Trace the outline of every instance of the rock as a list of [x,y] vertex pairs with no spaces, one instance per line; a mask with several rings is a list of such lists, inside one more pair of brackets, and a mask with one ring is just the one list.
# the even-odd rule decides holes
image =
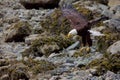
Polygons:
[[66,72],[70,72],[70,68],[57,68],[51,71],[52,76],[53,75],[60,75]]
[[17,57],[16,54],[6,50],[7,51],[1,51],[0,56],[1,58],[6,59],[15,59]]
[[19,21],[21,22],[18,22],[13,25],[7,30],[6,29],[5,36],[5,42],[13,42],[11,41],[19,42],[24,41],[24,38],[29,35],[31,34],[31,25],[27,22],[23,21]]
[[32,42],[38,38],[39,38],[39,34],[32,34],[34,35],[29,35],[29,36],[25,38],[25,43],[29,45],[33,43]]
[[62,79],[58,76],[53,76],[48,80],[57,80]]
[[116,1],[110,0],[109,0],[108,5],[108,6],[113,7],[119,5],[120,5],[120,0],[114,0]]
[[87,71],[82,70],[80,71],[74,71],[73,73],[75,76],[71,79],[74,80],[85,80],[89,79],[92,75],[89,75],[91,74]]
[[119,18],[117,19],[111,19],[108,23],[108,24],[110,28],[119,32],[120,32],[120,19]]
[[60,0],[31,0],[33,1],[29,0],[20,0],[20,3],[27,9],[34,9],[32,8],[37,9],[41,8],[39,7],[46,8],[51,8],[58,7],[58,4]]
[[116,41],[118,42],[113,43],[107,50],[108,53],[116,54],[120,54],[120,41]]
[[4,59],[0,59],[0,68],[1,66],[5,66],[9,65],[9,61],[8,61]]
[[67,48],[65,49],[67,50],[71,50],[75,49],[75,48],[80,46],[80,41],[78,41],[76,42]]
[[93,76],[97,76],[97,70],[95,69],[89,69],[89,71]]
[[110,71],[107,71],[107,73],[103,75],[104,79],[107,80],[119,80],[120,78],[120,74],[116,74]]
[[67,35],[68,33],[72,28],[70,26],[69,22],[62,14],[61,10],[59,9],[54,9],[53,11],[49,12],[50,13],[46,15],[45,19],[42,20],[40,25],[42,26],[43,30],[47,31],[48,32],[53,35],[58,35],[63,34]]
[[10,66],[8,65],[6,66],[4,66],[0,67],[0,73],[1,71],[0,76],[0,77],[6,74],[8,74],[8,71]]
[[117,30],[113,28],[106,27],[106,28],[101,31],[104,35],[104,36],[95,37],[94,40],[95,38],[95,43],[97,46],[96,45],[96,50],[100,51],[101,52],[106,52],[106,51],[110,45],[111,45],[120,39],[119,32],[117,32]]
[[119,65],[120,61],[119,57],[120,59],[120,54],[109,54],[108,53],[104,54],[105,55],[101,58],[97,59],[95,59],[89,63],[86,67],[86,68],[90,67],[88,68],[96,69],[95,74],[96,75],[98,76],[103,75],[108,71],[111,71],[115,73],[119,73],[120,71],[120,63]]
[[13,65],[9,68],[9,74],[10,80],[14,80],[21,79],[29,80],[28,67],[26,66],[22,63],[18,63]]
[[33,56],[31,57],[39,56],[40,57],[44,55],[48,57],[51,53],[57,53],[64,48],[65,48],[72,44],[73,42],[73,41],[63,36],[56,36],[58,35],[53,36],[49,36],[45,34],[46,35],[43,35],[39,36],[39,39],[34,40],[29,48],[22,52],[22,55],[25,56]]
[[32,73],[36,74],[49,71],[55,69],[56,67],[53,63],[46,60],[36,60],[28,58],[30,59],[27,60],[22,62],[25,64],[25,65],[29,67],[29,68],[32,72]]
[[84,67],[90,63],[91,63],[91,61],[102,58],[103,55],[98,53],[95,54],[91,53],[93,54],[85,55],[87,54],[82,54],[82,56],[81,57],[77,57],[79,58],[74,62],[76,65],[76,67],[80,67],[80,68]]
[[109,0],[92,0],[95,1],[98,3],[101,3],[107,5]]
[[9,76],[6,74],[4,75],[0,78],[0,80],[9,80]]
[[1,9],[4,8],[10,8],[15,10],[18,9],[23,9],[24,8],[18,1],[20,0],[4,0],[6,1],[0,0],[0,5]]

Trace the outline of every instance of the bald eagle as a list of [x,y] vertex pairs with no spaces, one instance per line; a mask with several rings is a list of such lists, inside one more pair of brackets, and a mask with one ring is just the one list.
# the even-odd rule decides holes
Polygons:
[[72,30],[68,33],[68,37],[76,35],[78,35],[82,37],[82,42],[84,47],[85,46],[87,45],[88,46],[92,46],[92,41],[90,37],[90,33],[89,30],[93,24],[94,24],[99,21],[103,19],[106,19],[106,17],[102,16],[104,17],[99,18],[94,20],[88,21],[85,16],[84,16],[76,10],[70,5],[68,5],[68,6],[63,8],[63,6],[61,9],[63,16],[67,18],[70,23],[70,24],[72,28]]

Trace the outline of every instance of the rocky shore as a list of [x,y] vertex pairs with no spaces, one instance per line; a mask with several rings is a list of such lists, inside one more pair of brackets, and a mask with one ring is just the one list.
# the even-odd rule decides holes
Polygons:
[[[120,0],[0,0],[0,80],[120,80]],[[82,45],[80,36],[76,36],[73,38],[67,38],[66,36],[71,29],[70,23],[62,14],[60,6],[64,6],[63,2],[70,3],[71,1],[72,6],[79,12],[85,16],[89,21],[100,17],[105,16],[109,18],[107,20],[103,20],[97,23],[90,28],[96,34],[91,34],[93,44],[88,51],[85,46],[84,48]]]

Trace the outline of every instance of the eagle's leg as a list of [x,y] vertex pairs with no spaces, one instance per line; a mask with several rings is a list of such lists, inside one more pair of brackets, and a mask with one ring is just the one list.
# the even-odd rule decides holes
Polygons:
[[90,47],[91,45],[92,47],[92,39],[90,37],[90,33],[88,31],[86,37],[86,42],[87,44],[86,45]]
[[92,46],[92,39],[90,38],[90,34],[91,33],[87,32],[86,39],[86,44],[87,42],[86,47],[87,45],[86,50],[88,52],[90,52],[90,46]]
[[90,46],[92,46],[92,41],[90,37],[90,33],[88,32],[85,33],[87,34],[82,35],[82,43],[83,45],[81,49],[80,50],[82,53],[84,51],[88,53],[89,51],[90,53]]

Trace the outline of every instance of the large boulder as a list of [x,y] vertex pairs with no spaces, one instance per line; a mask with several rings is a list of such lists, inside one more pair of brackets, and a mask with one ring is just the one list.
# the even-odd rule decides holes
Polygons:
[[47,8],[51,8],[58,7],[58,4],[60,0],[20,0],[20,2],[25,8],[29,9],[36,8],[34,9],[39,9],[40,7]]
[[5,36],[5,42],[13,42],[11,41],[19,42],[24,41],[24,38],[30,34],[31,34],[31,26],[28,22],[24,21],[20,21],[14,24],[7,30],[6,29]]
[[119,53],[120,55],[120,41],[118,41],[116,42],[110,46],[107,50],[108,53],[116,54]]

